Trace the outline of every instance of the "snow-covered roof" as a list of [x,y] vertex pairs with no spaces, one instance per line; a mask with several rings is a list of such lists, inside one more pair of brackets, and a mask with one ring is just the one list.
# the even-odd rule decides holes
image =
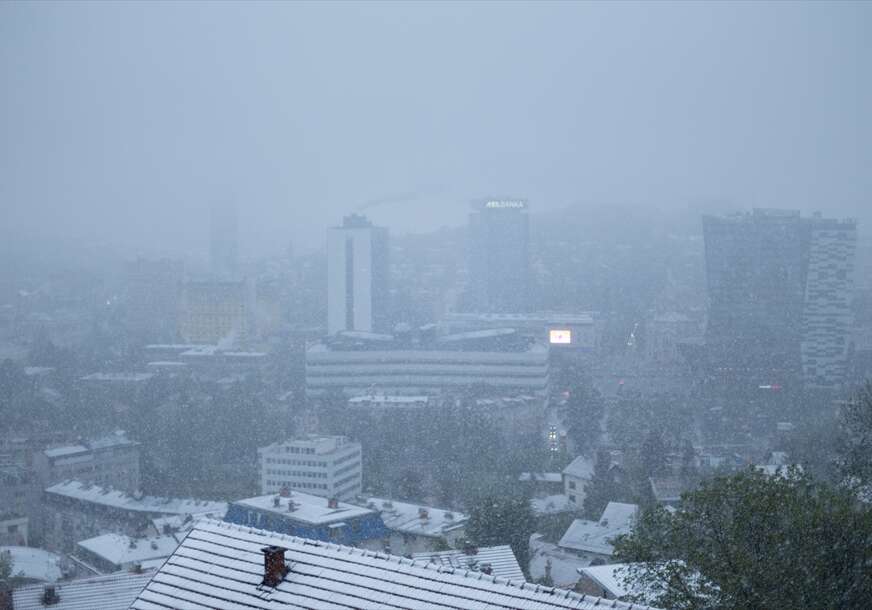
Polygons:
[[638,510],[638,505],[614,502],[609,502],[599,521],[593,521],[577,519],[572,523],[558,543],[560,547],[606,555],[611,555],[613,551],[612,541],[616,536],[629,533]]
[[412,554],[412,559],[422,559],[431,563],[466,570],[480,571],[484,566],[489,565],[493,575],[510,580],[525,581],[523,572],[510,546],[506,545],[476,548],[473,553],[468,554],[463,550],[451,550],[439,552],[429,552]]
[[589,479],[592,477],[594,470],[594,461],[584,456],[577,456],[570,464],[564,468],[563,473],[569,476],[581,479]]
[[415,405],[426,406],[429,401],[429,397],[424,395],[418,396],[390,395],[362,395],[349,398],[348,401],[349,406],[373,405],[386,406],[404,406]]
[[81,378],[82,381],[95,381],[118,382],[143,382],[150,379],[155,375],[152,373],[146,373],[124,372],[117,373],[111,372],[98,372],[87,375]]
[[8,556],[12,561],[12,575],[40,581],[53,582],[61,578],[62,574],[60,563],[62,558],[58,555],[38,548],[19,546],[0,546],[0,554]]
[[522,482],[527,482],[532,481],[539,482],[558,483],[562,483],[562,477],[561,473],[553,472],[524,472],[519,475],[518,480]]
[[[287,498],[273,494],[255,497],[237,501],[233,504],[278,514],[285,518],[305,523],[322,525],[360,517],[373,513],[372,510],[342,502],[337,502],[337,508],[329,508],[328,499],[320,496],[311,495],[294,490]],[[288,501],[294,502],[294,511],[288,511]],[[279,501],[276,507],[276,497]]]
[[[139,574],[122,572],[105,576],[62,582],[55,585],[55,591],[59,599],[58,603],[48,606],[53,610],[127,610],[151,578],[154,572],[147,571]],[[44,584],[26,586],[14,589],[12,593],[13,609],[18,610],[45,610],[46,606],[42,601]]]
[[27,366],[29,367],[24,367],[23,371],[26,376],[43,376],[48,374],[54,371],[55,369],[54,367],[32,366]]
[[[263,610],[315,608],[322,610],[401,608],[407,610],[443,609],[470,610],[500,609],[555,610],[561,609],[596,610],[605,607],[628,609],[635,606],[575,593],[442,566],[324,542],[298,538],[210,520],[201,520],[131,605],[131,610],[156,610],[164,608],[185,608],[191,610]],[[267,545],[284,548],[284,562],[287,572],[276,587],[264,586],[264,549]]]
[[440,537],[446,533],[465,526],[469,519],[467,515],[452,511],[390,500],[381,498],[372,497],[366,502],[367,507],[381,512],[381,516],[384,523],[389,529],[407,534],[435,537]]
[[104,560],[117,566],[168,557],[178,545],[176,538],[170,535],[165,535],[148,538],[132,538],[128,536],[110,533],[77,542],[79,546]]
[[540,516],[565,512],[570,512],[577,509],[569,502],[569,498],[564,494],[555,494],[542,497],[535,497],[531,499],[532,510],[536,516]]
[[611,564],[607,565],[591,566],[581,569],[581,573],[593,580],[613,597],[618,598],[622,597],[630,593],[624,585],[624,579],[628,573],[627,571],[630,564]]
[[53,494],[81,501],[128,511],[163,514],[183,514],[199,515],[209,513],[222,515],[226,512],[227,504],[222,502],[203,501],[192,499],[170,498],[151,496],[136,497],[119,490],[115,490],[74,480],[63,482],[50,487],[45,490],[46,494]]

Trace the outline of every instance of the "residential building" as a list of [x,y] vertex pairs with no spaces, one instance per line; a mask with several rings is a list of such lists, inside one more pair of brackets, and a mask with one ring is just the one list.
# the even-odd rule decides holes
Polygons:
[[493,199],[474,204],[469,220],[469,243],[468,256],[469,282],[468,291],[473,311],[487,313],[523,313],[529,311],[531,302],[530,286],[529,235],[528,203],[524,200],[512,199]]
[[258,449],[261,486],[261,494],[279,493],[282,488],[328,498],[335,498],[341,501],[349,501],[362,491],[362,465],[361,444],[342,436],[327,436],[309,435],[304,437],[291,439]]
[[594,461],[588,457],[582,456],[577,456],[563,471],[563,475],[564,493],[573,507],[580,510],[583,506],[584,501],[586,494],[585,488],[592,478],[594,470]]
[[131,495],[121,491],[76,481],[66,481],[47,488],[44,493],[44,501],[46,517],[45,546],[50,549],[58,549],[70,552],[75,549],[78,541],[108,533],[114,533],[137,537],[150,529],[153,519],[164,516],[182,515],[222,517],[227,510],[227,503],[175,498],[149,496],[138,493]]
[[137,572],[122,572],[111,575],[57,582],[52,585],[38,584],[17,587],[11,592],[12,610],[44,610],[47,606],[54,610],[127,610],[154,575],[153,571],[144,570]]
[[382,550],[389,542],[390,533],[376,510],[344,503],[332,498],[327,499],[301,492],[284,489],[280,493],[250,498],[231,503],[225,518],[226,522],[249,527],[263,528],[274,532],[318,540]]
[[121,534],[109,533],[77,542],[75,553],[75,559],[102,574],[107,574],[123,570],[157,568],[171,555],[180,541],[172,535],[162,535],[150,537],[133,537]]
[[27,545],[30,541],[35,523],[39,521],[40,501],[40,486],[38,478],[32,470],[28,470],[16,465],[0,466],[0,544],[19,545]]
[[[485,575],[480,572],[461,571],[419,560],[414,560],[307,539],[303,539],[204,519],[189,534],[133,603],[130,610],[151,610],[157,607],[198,607],[226,610],[241,608],[271,610],[304,606],[316,608],[355,609],[430,607],[448,610],[483,610],[487,608],[536,608],[542,610],[598,610],[605,601],[600,598]],[[625,610],[641,607],[619,602],[609,602],[609,607]]]
[[429,552],[442,548],[446,543],[450,546],[455,547],[463,544],[466,539],[465,534],[469,517],[462,513],[381,498],[371,497],[366,502],[367,507],[380,513],[383,522],[390,532],[388,549],[390,553],[405,556],[416,553]]
[[120,430],[105,436],[82,441],[72,444],[49,448],[36,455],[36,469],[44,487],[72,479],[134,493],[140,489],[140,444],[127,438],[126,433]]
[[581,519],[575,519],[558,543],[560,548],[574,553],[583,559],[589,562],[600,560],[607,563],[611,561],[614,548],[612,543],[617,536],[630,533],[639,510],[638,505],[614,502],[609,502],[598,522]]
[[0,546],[0,556],[12,561],[12,575],[27,581],[54,582],[71,572],[68,563],[59,555],[37,548],[22,546]]
[[329,229],[327,237],[327,294],[328,306],[327,327],[329,336],[341,331],[386,332],[389,328],[389,250],[387,229],[373,226],[365,216],[353,214],[344,218],[342,226]]
[[479,547],[469,544],[460,549],[434,552],[413,553],[412,559],[421,559],[433,564],[463,570],[478,572],[508,580],[517,581],[526,581],[523,572],[510,546],[504,545],[485,547]]
[[710,366],[721,376],[750,383],[804,384],[806,388],[836,388],[845,380],[852,315],[851,308],[854,257],[856,246],[856,221],[823,219],[820,215],[801,219],[799,211],[755,209],[751,214],[703,217],[709,305],[706,341]]

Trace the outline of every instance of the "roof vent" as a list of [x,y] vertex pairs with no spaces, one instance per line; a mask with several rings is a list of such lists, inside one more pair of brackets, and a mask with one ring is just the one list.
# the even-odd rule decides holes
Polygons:
[[261,549],[264,555],[264,570],[263,585],[269,587],[276,587],[284,578],[289,570],[285,563],[284,548],[272,545]]
[[483,573],[489,575],[493,574],[492,573],[492,567],[490,563],[483,563],[479,564],[479,570]]
[[273,500],[273,506],[275,507],[279,507],[280,505],[280,496],[275,496]]
[[327,505],[329,509],[338,509],[339,507],[339,503],[337,498],[335,497],[332,497],[328,498],[328,503]]
[[152,550],[157,550],[158,548],[158,546],[157,541],[153,540],[150,545]]
[[425,521],[429,519],[429,515],[428,510],[424,507],[419,507],[418,514],[419,514],[419,518],[423,521]]
[[296,503],[292,500],[289,500],[287,506],[287,511],[289,512],[293,512],[295,511],[297,507]]

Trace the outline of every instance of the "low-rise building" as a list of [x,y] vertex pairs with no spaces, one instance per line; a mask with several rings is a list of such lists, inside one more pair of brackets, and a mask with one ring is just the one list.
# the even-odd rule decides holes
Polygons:
[[574,553],[586,561],[602,560],[606,563],[610,562],[614,550],[613,541],[617,536],[630,533],[639,510],[638,505],[614,502],[609,502],[602,515],[598,521],[575,519],[558,543],[560,548]]
[[404,556],[416,553],[429,552],[443,548],[446,543],[451,547],[462,546],[465,540],[466,525],[469,519],[467,515],[452,511],[385,499],[372,497],[366,501],[367,508],[378,511],[386,527],[390,530],[389,547],[391,553]]
[[36,468],[44,487],[50,486],[62,481],[75,479],[83,482],[120,489],[132,493],[140,489],[140,454],[139,443],[128,439],[124,431],[118,431],[101,437],[46,449],[36,455]]
[[53,582],[62,578],[67,570],[63,558],[56,554],[37,548],[21,546],[1,546],[0,551],[0,556],[12,561],[12,576],[25,581]]
[[179,542],[175,536],[167,535],[148,537],[132,537],[120,534],[110,533],[77,542],[75,558],[98,573],[107,574],[122,570],[159,567],[163,562],[176,548]]
[[422,559],[437,565],[487,574],[514,581],[525,581],[523,572],[510,546],[506,545],[487,547],[477,547],[473,545],[464,545],[463,549],[434,552],[413,553],[412,559]]
[[284,488],[309,494],[346,501],[350,500],[362,491],[362,465],[361,444],[342,436],[329,436],[309,435],[304,437],[291,439],[258,449],[261,485],[261,494],[278,493]]
[[578,456],[563,471],[564,493],[572,505],[577,509],[581,509],[586,495],[585,488],[592,478],[594,470],[594,461],[584,456]]
[[39,522],[40,512],[39,494],[40,490],[39,481],[33,472],[16,465],[0,466],[0,544],[21,545],[29,544],[34,522]]
[[114,533],[138,537],[149,531],[153,519],[164,516],[183,515],[199,515],[221,516],[227,511],[227,503],[129,494],[121,491],[76,481],[67,481],[47,488],[43,494],[46,513],[45,544],[46,548],[73,551],[78,541],[108,533]]
[[344,503],[332,498],[328,499],[310,494],[284,489],[281,493],[249,498],[231,503],[225,517],[226,522],[310,539],[375,549],[381,549],[388,545],[391,533],[376,510]]
[[47,606],[54,610],[84,610],[88,609],[111,610],[127,610],[139,594],[154,575],[153,571],[144,570],[140,572],[123,572],[110,575],[59,582],[53,585],[37,584],[18,587],[11,592],[12,610],[44,610]]

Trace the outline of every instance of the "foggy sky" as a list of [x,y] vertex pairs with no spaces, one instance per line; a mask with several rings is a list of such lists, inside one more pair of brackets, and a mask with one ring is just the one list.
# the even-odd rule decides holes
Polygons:
[[5,235],[42,244],[61,237],[85,244],[110,243],[134,252],[206,255],[209,207],[214,201],[235,200],[239,208],[242,256],[278,253],[292,240],[298,248],[321,245],[326,227],[367,202],[370,217],[398,232],[465,223],[468,200],[490,195],[526,197],[535,210],[620,203],[658,207],[794,207],[865,218],[872,207],[872,3],[484,4],[243,4],[25,3],[0,3],[0,201]]

